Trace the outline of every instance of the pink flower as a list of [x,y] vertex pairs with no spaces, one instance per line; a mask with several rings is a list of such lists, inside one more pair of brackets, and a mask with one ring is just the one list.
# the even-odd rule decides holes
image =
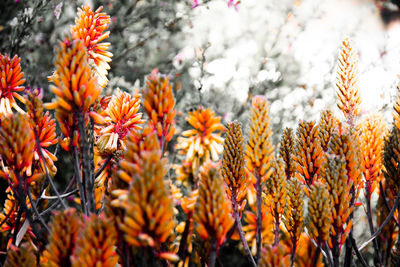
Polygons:
[[197,0],[193,0],[192,3],[192,8],[197,8],[195,7],[199,6],[199,1]]
[[234,6],[234,7],[237,12],[238,8],[238,7],[241,1],[239,0],[238,1],[232,0],[228,0],[228,7],[230,7]]
[[61,14],[62,10],[63,2],[60,3],[55,7],[54,14],[57,20],[58,20]]

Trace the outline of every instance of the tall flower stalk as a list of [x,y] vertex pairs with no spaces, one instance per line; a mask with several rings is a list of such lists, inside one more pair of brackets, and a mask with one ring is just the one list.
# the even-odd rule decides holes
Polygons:
[[256,189],[257,222],[257,232],[256,236],[257,250],[256,257],[257,263],[260,258],[260,254],[262,241],[261,229],[262,221],[262,185],[270,176],[272,172],[271,164],[274,157],[274,149],[272,143],[272,132],[270,128],[270,120],[267,100],[262,96],[257,96],[253,98],[250,119],[250,133],[248,142],[246,146],[245,156],[247,161],[246,165],[248,170],[251,175],[251,181]]
[[246,195],[247,178],[245,172],[243,145],[243,136],[241,126],[238,121],[228,123],[228,125],[224,145],[224,149],[221,172],[227,186],[227,193],[232,203],[233,215],[240,238],[246,253],[253,266],[257,266],[252,256],[248,245],[246,241],[242,227],[240,216],[241,212],[243,209],[244,200]]

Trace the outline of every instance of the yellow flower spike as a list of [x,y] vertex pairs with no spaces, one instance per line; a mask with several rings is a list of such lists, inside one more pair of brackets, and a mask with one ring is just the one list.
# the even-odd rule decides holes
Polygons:
[[247,190],[247,178],[245,173],[243,145],[243,137],[242,133],[241,124],[237,121],[228,123],[227,131],[224,144],[224,152],[222,161],[221,174],[224,179],[227,186],[226,190],[231,201],[237,201],[239,208],[246,196]]
[[270,128],[269,105],[267,100],[262,96],[257,96],[253,98],[250,119],[250,134],[245,153],[247,170],[252,174],[251,178],[253,184],[256,184],[256,178],[252,175],[260,175],[262,184],[271,174],[270,169],[273,158],[274,148],[272,144],[272,132]]
[[327,153],[329,146],[329,144],[331,137],[336,130],[340,127],[340,122],[334,115],[332,111],[328,110],[325,110],[321,112],[320,120],[318,128],[318,134],[321,144],[322,150]]
[[24,111],[16,104],[15,97],[23,103],[24,103],[24,98],[18,93],[23,91],[25,89],[21,85],[26,81],[23,78],[24,73],[21,72],[20,59],[18,56],[15,56],[11,59],[9,55],[6,54],[4,55],[0,53],[0,117],[7,115],[12,113],[12,108],[20,112],[24,113]]
[[[59,46],[57,53],[55,64],[57,76],[53,78],[54,85],[52,90],[57,96],[56,101],[57,105],[50,105],[56,107],[56,117],[60,124],[60,128],[64,137],[74,137],[75,142],[74,132],[77,130],[76,119],[76,113],[82,113],[87,124],[88,122],[88,116],[90,112],[90,108],[94,105],[101,91],[97,84],[96,77],[92,75],[87,56],[84,52],[85,48],[81,40],[71,40],[67,38]],[[73,97],[74,94],[78,94],[80,97]]]
[[276,245],[278,246],[274,246],[268,245],[262,249],[261,258],[259,264],[260,267],[283,267],[290,266],[290,255],[287,251],[286,247],[281,244]]
[[322,246],[323,243],[328,240],[329,236],[329,231],[331,227],[332,219],[332,204],[331,200],[327,186],[319,182],[315,182],[310,189],[310,194],[308,204],[308,226],[310,237],[316,241],[318,245]]
[[193,129],[182,132],[182,137],[178,137],[178,142],[177,147],[180,151],[179,153],[186,155],[186,161],[191,161],[193,169],[196,173],[203,163],[209,160],[217,161],[219,154],[221,154],[223,150],[223,139],[220,132],[225,130],[224,126],[220,122],[221,118],[214,113],[211,109],[200,107],[193,112],[189,112],[189,116],[185,118],[193,128]]
[[377,187],[381,178],[381,170],[383,165],[382,160],[383,149],[385,133],[386,133],[386,124],[383,116],[379,113],[375,113],[367,117],[363,120],[359,126],[358,131],[360,134],[360,141],[362,156],[363,170],[364,178],[366,183],[364,188],[368,191],[369,197],[374,191]]
[[287,199],[285,211],[284,220],[285,226],[290,236],[292,243],[292,249],[296,251],[299,244],[299,240],[304,228],[304,192],[302,188],[302,184],[296,179],[291,179],[287,181]]
[[350,192],[353,184],[351,179],[350,181],[346,173],[346,161],[342,156],[330,155],[323,167],[321,173],[321,178],[325,183],[331,199],[332,207],[332,222],[329,246],[334,247],[333,253],[339,253],[333,257],[339,257],[341,248],[350,230],[349,226],[353,221],[349,217],[354,208],[351,204],[351,200],[352,196]]
[[277,161],[273,162],[272,167],[272,174],[266,183],[266,204],[268,208],[270,213],[274,219],[274,223],[275,227],[274,229],[275,237],[274,245],[278,244],[279,240],[278,238],[280,221],[285,209],[287,190],[287,182],[284,168],[284,164],[282,160],[278,159]]
[[142,151],[139,158],[135,169],[121,169],[121,171],[127,172],[132,176],[132,180],[129,186],[129,191],[125,199],[123,195],[119,196],[120,201],[116,207],[121,207],[124,211],[124,218],[119,228],[125,233],[125,240],[131,245],[137,247],[151,245],[147,241],[151,239],[142,240],[138,237],[140,233],[148,235],[154,242],[154,246],[157,252],[161,252],[163,243],[169,242],[175,226],[173,207],[173,200],[170,194],[170,190],[164,180],[166,172],[166,160],[161,158],[161,154],[160,150],[155,150],[151,151]]
[[285,128],[282,137],[280,144],[279,156],[282,158],[284,165],[286,177],[288,179],[294,177],[295,171],[295,163],[293,159],[295,142],[295,139],[292,128]]
[[307,122],[300,121],[297,131],[297,139],[295,147],[294,161],[296,162],[296,178],[309,187],[315,182],[318,181],[320,177],[319,173],[323,159],[323,152],[321,146],[320,140],[318,134],[318,128],[313,121]]
[[45,250],[41,256],[41,266],[46,267],[52,267],[71,266],[71,259],[70,261],[71,254],[75,247],[75,243],[81,224],[80,218],[77,214],[75,209],[71,208],[60,212],[56,212],[54,216],[50,225],[51,232],[49,234],[49,242]]
[[145,123],[141,118],[143,114],[138,113],[140,106],[140,94],[131,95],[118,89],[115,95],[112,96],[106,109],[102,113],[106,124],[100,126],[96,126],[96,132],[98,136],[96,143],[99,149],[100,153],[105,154],[113,153],[117,150],[126,150],[126,144],[127,134],[132,130],[141,130],[140,124]]
[[28,98],[26,102],[27,112],[30,119],[30,124],[32,128],[40,143],[41,151],[44,158],[40,158],[40,154],[36,145],[34,154],[35,160],[40,160],[40,164],[42,172],[45,173],[45,169],[44,164],[46,164],[48,170],[50,175],[54,176],[57,171],[57,169],[54,163],[57,159],[47,148],[52,145],[56,144],[58,141],[56,133],[56,126],[55,119],[53,119],[49,112],[44,113],[42,100],[40,99],[39,92],[37,89],[27,92]]
[[202,166],[200,173],[200,177],[199,194],[194,211],[193,218],[197,224],[196,231],[202,239],[210,242],[214,240],[217,246],[217,251],[224,241],[227,233],[231,228],[233,226],[234,220],[231,214],[231,204],[227,198],[224,188],[223,181],[218,172],[218,167],[215,163],[208,161]]
[[342,47],[338,57],[338,65],[337,80],[336,84],[337,88],[338,104],[339,109],[343,112],[348,124],[354,127],[356,120],[360,113],[360,107],[361,103],[359,90],[358,85],[358,57],[356,53],[352,47],[352,42],[347,38],[345,38],[342,43]]
[[7,256],[7,258],[4,264],[5,267],[36,267],[37,265],[37,261],[34,249],[33,249],[31,244],[29,242],[19,247],[12,245],[8,251]]
[[149,123],[152,128],[157,132],[161,147],[164,148],[171,139],[175,131],[175,122],[174,120],[176,112],[174,108],[175,104],[175,101],[172,90],[172,86],[169,81],[169,78],[159,73],[156,68],[148,77],[147,75],[146,87],[143,91],[144,101],[144,108],[150,119]]
[[74,39],[82,40],[87,52],[89,59],[93,61],[95,73],[98,78],[99,85],[104,88],[108,82],[107,75],[110,68],[109,63],[113,54],[106,50],[110,47],[110,43],[102,43],[102,41],[109,37],[110,31],[104,32],[108,27],[111,21],[110,16],[105,13],[100,13],[103,7],[99,7],[96,11],[91,10],[90,6],[86,5],[78,9],[77,17],[75,20],[75,25],[71,27],[71,32]]
[[104,213],[99,216],[92,214],[85,221],[83,227],[76,238],[75,247],[71,256],[72,267],[96,266],[101,267],[113,267],[117,265],[119,258],[115,251],[116,238],[116,232],[112,222],[110,219],[105,218]]
[[35,148],[35,139],[33,131],[30,126],[29,119],[26,115],[18,113],[19,114],[10,114],[2,120],[0,128],[0,154],[8,167],[7,171],[4,167],[0,172],[0,176],[8,180],[15,189],[19,183],[16,176],[29,178],[32,174],[32,165]]
[[348,180],[352,180],[352,186],[354,186],[354,191],[350,193],[354,193],[354,197],[353,201],[357,201],[356,200],[363,185],[362,176],[362,168],[359,167],[362,166],[362,158],[359,140],[358,141],[358,136],[354,128],[348,128],[339,135],[337,131],[332,135],[330,144],[328,152],[339,156],[344,158],[346,163],[346,173]]

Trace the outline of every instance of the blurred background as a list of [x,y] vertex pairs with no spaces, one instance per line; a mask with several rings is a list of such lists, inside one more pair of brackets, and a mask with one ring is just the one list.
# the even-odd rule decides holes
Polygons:
[[[400,1],[354,0],[246,0],[237,1],[225,0],[94,0],[90,1],[32,0],[0,0],[0,52],[20,56],[26,80],[25,86],[43,88],[45,102],[52,101],[47,78],[53,71],[54,50],[58,41],[68,34],[75,17],[77,8],[87,2],[93,9],[103,5],[103,11],[111,16],[112,22],[109,28],[111,46],[109,50],[113,53],[108,85],[103,94],[111,94],[117,87],[132,92],[143,89],[145,76],[157,67],[161,73],[168,74],[173,82],[176,101],[178,134],[188,126],[184,119],[188,112],[200,106],[210,107],[223,118],[224,125],[228,120],[239,119],[247,129],[251,96],[264,94],[270,102],[270,114],[276,144],[284,127],[296,127],[298,120],[319,120],[319,112],[324,109],[331,109],[340,117],[336,104],[335,86],[337,57],[343,39],[347,36],[354,40],[354,45],[359,56],[359,83],[362,99],[362,114],[381,109],[390,123],[394,96],[396,95],[400,71]],[[361,225],[358,221],[366,219],[359,213],[354,224]],[[170,143],[169,151],[173,151],[176,139]]]

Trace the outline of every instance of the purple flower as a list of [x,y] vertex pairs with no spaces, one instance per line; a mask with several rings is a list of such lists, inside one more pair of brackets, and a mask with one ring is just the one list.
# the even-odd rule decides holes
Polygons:
[[192,3],[192,8],[197,8],[195,7],[199,6],[199,1],[197,0],[193,0]]
[[63,2],[59,3],[56,7],[54,11],[54,14],[57,20],[58,20],[61,14],[62,10]]

